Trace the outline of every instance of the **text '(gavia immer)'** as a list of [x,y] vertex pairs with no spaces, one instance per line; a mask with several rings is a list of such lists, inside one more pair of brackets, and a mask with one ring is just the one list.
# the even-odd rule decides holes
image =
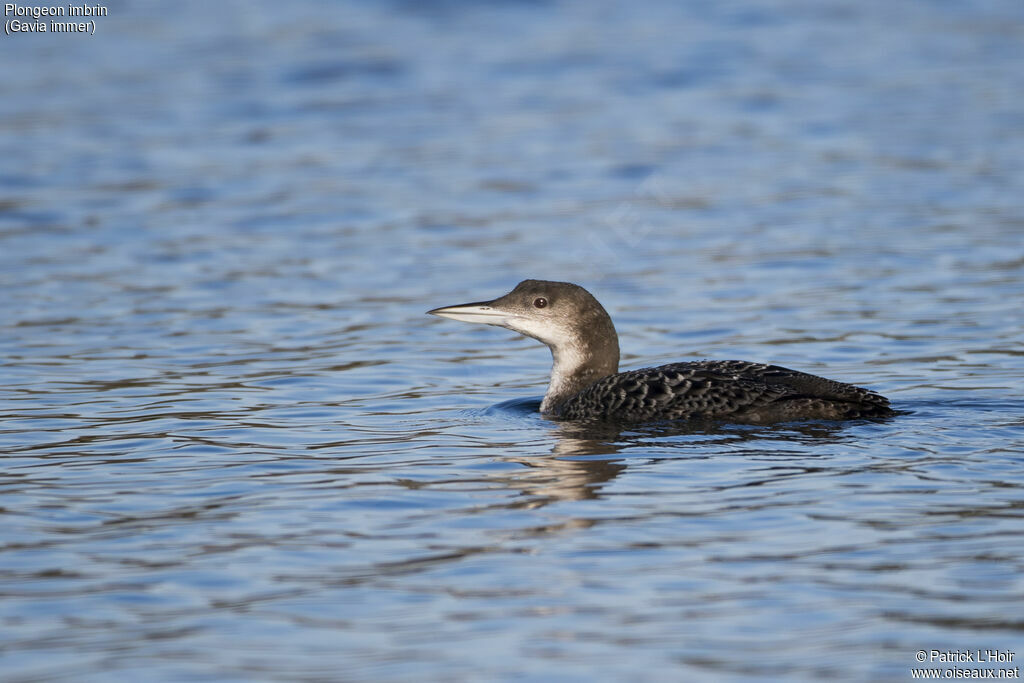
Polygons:
[[618,373],[619,349],[616,331],[608,313],[586,289],[570,283],[525,279],[509,293],[494,300],[437,308],[428,313],[455,320],[500,326],[541,341],[551,349],[553,360],[550,382],[540,407],[542,415],[557,419],[632,422],[698,419],[710,419],[758,423],[810,419],[837,420],[893,416],[886,398],[870,390],[773,365],[731,360],[682,362]]

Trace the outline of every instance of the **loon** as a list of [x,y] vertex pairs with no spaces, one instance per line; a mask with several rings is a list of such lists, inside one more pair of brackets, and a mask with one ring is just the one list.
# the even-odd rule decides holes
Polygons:
[[493,300],[436,308],[427,313],[455,320],[503,327],[541,341],[551,349],[553,360],[550,382],[539,410],[544,417],[563,420],[584,420],[635,423],[639,422],[707,419],[760,423],[814,419],[839,420],[894,416],[887,398],[863,388],[774,365],[734,360],[709,360],[681,362],[619,373],[619,341],[611,317],[588,290],[571,283],[525,279],[507,294]]

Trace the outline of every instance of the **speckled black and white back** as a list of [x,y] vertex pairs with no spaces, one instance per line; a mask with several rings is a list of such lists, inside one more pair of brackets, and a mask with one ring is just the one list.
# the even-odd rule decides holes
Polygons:
[[694,419],[728,419],[733,421],[757,423],[804,419],[850,419],[888,416],[893,414],[885,397],[866,389],[778,366],[730,360],[684,362],[623,372],[599,380],[558,406],[556,417],[569,420],[600,420],[630,422]]

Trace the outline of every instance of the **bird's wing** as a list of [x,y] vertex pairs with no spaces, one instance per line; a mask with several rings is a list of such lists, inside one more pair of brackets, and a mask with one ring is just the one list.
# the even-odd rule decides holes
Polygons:
[[740,361],[698,361],[678,363],[630,371],[603,378],[567,401],[559,415],[566,419],[584,419],[588,418],[634,420],[664,419],[671,420],[701,417],[722,417],[738,414],[783,400],[807,398],[858,404],[863,403],[887,407],[887,399],[865,389],[777,366]]
[[890,405],[888,399],[868,389],[775,365],[760,364],[743,361],[710,361],[709,364],[722,367],[739,375],[762,381],[768,384],[785,387],[791,390],[792,394],[786,398],[812,398],[843,402],[873,405],[886,408]]

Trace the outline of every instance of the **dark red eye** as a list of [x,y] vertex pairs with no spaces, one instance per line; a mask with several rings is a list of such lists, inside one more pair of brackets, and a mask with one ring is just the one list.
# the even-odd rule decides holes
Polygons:
[[540,297],[534,300],[533,305],[537,308],[543,308],[547,306],[548,302],[546,298]]

